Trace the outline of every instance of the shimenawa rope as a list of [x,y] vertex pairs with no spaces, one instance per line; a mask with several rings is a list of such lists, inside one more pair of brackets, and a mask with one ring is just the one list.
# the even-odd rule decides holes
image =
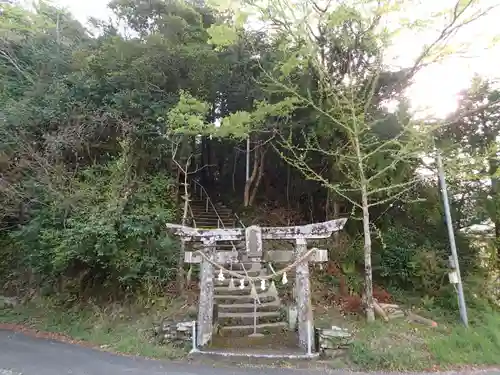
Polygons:
[[227,269],[221,265],[207,257],[205,253],[199,250],[196,251],[203,259],[215,267],[219,269],[233,277],[239,279],[247,280],[252,283],[256,281],[269,280],[281,275],[291,270],[308,258],[311,254],[317,250],[317,248],[312,248],[298,258],[292,263],[286,267],[279,271],[271,275],[265,276],[250,277],[247,272],[246,275],[242,275],[234,271]]

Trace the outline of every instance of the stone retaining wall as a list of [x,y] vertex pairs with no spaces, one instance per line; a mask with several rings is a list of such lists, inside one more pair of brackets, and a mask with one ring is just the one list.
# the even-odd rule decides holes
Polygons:
[[191,321],[177,322],[169,320],[164,320],[159,326],[155,327],[155,334],[157,342],[161,344],[165,344],[167,343],[172,344],[176,346],[181,346],[192,347],[192,341],[193,327],[196,323],[195,321]]
[[340,354],[343,354],[349,348],[352,343],[353,338],[351,333],[346,329],[341,328],[336,326],[332,326],[331,329],[316,329],[316,333],[318,348],[320,353],[325,356],[330,357],[336,357]]

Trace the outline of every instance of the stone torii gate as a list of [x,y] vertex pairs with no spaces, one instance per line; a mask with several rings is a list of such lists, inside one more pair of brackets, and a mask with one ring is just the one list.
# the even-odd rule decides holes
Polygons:
[[[333,232],[339,231],[345,226],[347,218],[299,226],[281,227],[263,227],[253,226],[246,228],[212,229],[200,229],[174,224],[167,224],[167,228],[180,237],[184,241],[201,241],[203,245],[202,249],[204,256],[191,252],[186,252],[185,257],[186,263],[201,263],[198,321],[197,345],[201,347],[207,344],[211,340],[213,332],[214,286],[214,272],[213,265],[203,257],[218,264],[226,264],[230,261],[237,262],[234,251],[226,251],[216,252],[216,241],[246,241],[246,256],[254,261],[262,259],[263,253],[262,240],[295,240],[295,251],[277,250],[267,252],[267,256],[270,261],[291,263],[308,252],[307,240],[329,238]],[[327,250],[317,250],[296,266],[295,295],[298,312],[298,326],[299,344],[301,348],[306,349],[314,344],[312,324],[313,320],[311,305],[309,274],[309,262],[325,262],[329,259]]]

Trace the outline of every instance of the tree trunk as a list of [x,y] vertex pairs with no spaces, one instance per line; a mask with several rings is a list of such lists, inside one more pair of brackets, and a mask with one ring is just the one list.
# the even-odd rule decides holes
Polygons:
[[359,180],[361,195],[361,205],[363,216],[364,251],[365,295],[365,301],[366,317],[368,322],[372,322],[375,320],[374,309],[372,277],[371,250],[372,245],[371,242],[370,221],[368,197],[368,182],[365,175],[365,171],[363,161],[363,156],[361,151],[359,135],[357,127],[354,128],[353,143],[354,143],[357,160],[359,176]]
[[365,293],[366,317],[368,322],[372,322],[375,320],[373,294],[372,276],[371,253],[371,249],[372,245],[371,240],[370,221],[367,190],[366,183],[362,182],[361,190],[362,200],[363,223],[364,245],[364,259],[365,281]]
[[291,172],[291,168],[290,164],[287,163],[287,174],[286,191],[287,209],[290,210],[290,190]]
[[202,136],[201,153],[201,166],[205,166],[201,172],[201,184],[205,189],[209,189],[210,183],[210,170],[209,166],[211,162],[210,157],[210,139],[206,136]]
[[233,192],[236,192],[236,174],[239,156],[239,151],[235,150],[237,151],[233,151],[234,153],[234,158],[232,176],[232,186]]
[[257,178],[259,166],[259,162],[260,158],[258,156],[258,148],[256,148],[254,158],[254,163],[252,173],[250,177],[246,182],[245,184],[244,197],[244,206],[247,207],[250,205],[251,189],[252,184],[255,179]]
[[[183,238],[181,238],[181,245],[177,265],[176,285],[178,293],[181,294],[183,293],[185,288],[184,277],[184,269],[185,247],[185,242]],[[184,175],[184,195],[183,214],[181,223],[184,227],[187,223],[189,211],[189,197],[188,174],[189,168],[191,161],[191,155],[187,161],[185,166]]]
[[[253,190],[250,197],[248,204],[248,206],[252,206],[254,203],[264,172],[265,156],[267,150],[263,150],[261,146],[259,149],[260,151],[260,155],[258,169],[258,173],[257,178],[254,185],[253,186]],[[256,154],[256,158],[257,160],[257,156]]]

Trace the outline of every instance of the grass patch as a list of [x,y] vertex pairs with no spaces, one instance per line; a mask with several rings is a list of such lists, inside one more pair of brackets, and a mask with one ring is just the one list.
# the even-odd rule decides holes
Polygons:
[[470,327],[456,326],[451,329],[448,333],[437,335],[428,340],[428,347],[436,362],[448,365],[500,365],[500,314],[495,312],[487,312],[475,317]]
[[471,310],[472,322],[469,328],[462,327],[459,322],[439,321],[439,327],[433,328],[409,323],[405,321],[392,321],[388,323],[378,322],[358,326],[355,340],[350,352],[351,361],[361,369],[402,371],[406,370],[419,371],[435,369],[449,369],[464,366],[477,366],[500,365],[500,313],[492,311],[478,313]]
[[403,321],[394,321],[389,323],[377,322],[370,324],[363,324],[356,334],[356,337],[351,349],[351,359],[353,363],[362,369],[381,369],[394,371],[411,369],[416,371],[428,369],[431,358],[430,354],[426,349],[426,343],[425,336],[429,334],[424,327],[413,327]]
[[166,309],[142,309],[135,306],[124,306],[115,305],[104,308],[90,305],[79,305],[69,309],[60,307],[51,300],[37,300],[25,305],[21,305],[8,309],[0,309],[0,323],[17,324],[51,333],[62,334],[79,341],[83,341],[109,351],[126,354],[162,359],[177,359],[186,356],[186,350],[182,348],[177,348],[167,345],[160,345],[154,342],[153,333],[154,324],[160,322],[164,316],[174,316],[181,308],[183,303],[173,300],[168,302]]

